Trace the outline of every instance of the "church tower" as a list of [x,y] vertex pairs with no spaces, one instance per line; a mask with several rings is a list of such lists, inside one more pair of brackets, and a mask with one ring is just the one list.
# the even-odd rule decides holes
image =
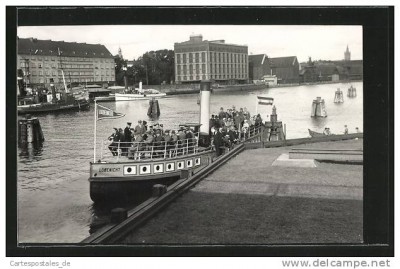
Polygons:
[[122,51],[120,47],[119,47],[118,51],[118,55],[120,59],[123,59]]
[[351,54],[349,50],[348,46],[347,44],[347,48],[345,52],[344,53],[344,60],[346,61],[350,61],[351,59]]

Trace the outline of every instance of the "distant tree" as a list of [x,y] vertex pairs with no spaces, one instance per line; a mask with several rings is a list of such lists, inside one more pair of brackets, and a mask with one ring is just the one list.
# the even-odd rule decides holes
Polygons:
[[115,65],[115,80],[117,85],[124,85],[124,78],[125,72],[123,69],[124,65],[126,68],[127,62],[128,61],[121,58],[118,55],[114,57]]
[[159,85],[165,81],[169,83],[174,77],[174,51],[165,49],[165,50],[150,51],[145,53],[136,60],[133,61],[133,67],[128,68],[129,72],[129,79],[136,83],[141,81],[145,84],[150,85]]

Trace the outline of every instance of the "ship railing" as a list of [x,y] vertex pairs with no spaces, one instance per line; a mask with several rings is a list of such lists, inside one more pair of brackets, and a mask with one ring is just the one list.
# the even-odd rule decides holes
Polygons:
[[187,139],[167,142],[168,141],[154,142],[149,143],[145,142],[125,142],[115,141],[111,142],[107,140],[102,141],[101,160],[112,158],[126,158],[136,160],[159,159],[163,159],[186,155],[193,154],[197,153],[199,150],[197,137]]
[[241,131],[239,133],[239,139],[240,141],[244,141],[256,136],[260,136],[263,130],[263,126],[261,125],[251,125],[250,127],[246,128],[240,128]]

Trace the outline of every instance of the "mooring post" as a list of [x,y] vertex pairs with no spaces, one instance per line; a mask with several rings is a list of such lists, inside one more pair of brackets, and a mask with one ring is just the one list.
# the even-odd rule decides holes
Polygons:
[[113,208],[111,212],[111,222],[114,223],[119,223],[127,219],[127,210],[123,208]]
[[191,174],[189,169],[183,169],[181,170],[180,179],[187,179],[189,178]]
[[154,186],[153,184],[152,191],[152,197],[157,197],[161,196],[167,192],[167,186],[165,185],[159,184],[155,184]]
[[18,138],[18,142],[23,144],[28,143],[40,143],[44,141],[44,138],[42,130],[40,124],[39,120],[36,118],[31,118],[31,115],[27,114],[25,118],[26,119],[20,119],[19,122],[18,129],[19,127]]

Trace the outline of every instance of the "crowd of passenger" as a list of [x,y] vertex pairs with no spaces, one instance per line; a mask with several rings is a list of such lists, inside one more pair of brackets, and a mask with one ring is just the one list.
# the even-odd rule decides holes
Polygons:
[[179,130],[172,130],[164,129],[163,124],[156,123],[154,126],[148,126],[146,121],[139,120],[137,125],[132,129],[132,122],[127,122],[125,129],[119,128],[114,128],[114,132],[108,139],[113,142],[108,147],[114,156],[120,155],[135,159],[135,153],[140,152],[141,156],[144,156],[144,152],[151,154],[151,157],[162,157],[166,153],[170,157],[172,153],[175,155],[183,154],[194,151],[194,145],[196,145],[197,141],[192,129],[188,127],[180,127]]
[[[132,129],[132,122],[127,122],[125,129],[119,128],[114,128],[114,132],[108,139],[112,141],[108,148],[114,156],[122,155],[131,158],[136,158],[139,151],[142,157],[144,152],[151,153],[151,157],[161,157],[166,155],[170,157],[183,154],[194,152],[195,147],[198,143],[198,137],[194,134],[194,130],[189,127],[181,127],[177,130],[172,130],[164,129],[163,124],[157,123],[149,127],[146,121],[139,120],[137,125]],[[232,108],[225,111],[221,106],[219,113],[211,115],[209,126],[210,126],[210,133],[212,143],[215,147],[217,155],[221,155],[223,147],[231,148],[250,133],[251,127],[258,127],[263,124],[263,120],[259,114],[252,117],[246,108],[241,108],[237,111],[234,105]]]
[[255,128],[259,127],[264,124],[260,114],[254,115],[252,117],[246,107],[236,110],[236,106],[231,106],[233,107],[225,110],[222,106],[217,114],[211,115],[210,124],[210,133],[212,136],[213,143],[218,157],[220,154],[221,156],[223,148],[230,148],[244,138],[249,135],[251,128],[255,127]]

